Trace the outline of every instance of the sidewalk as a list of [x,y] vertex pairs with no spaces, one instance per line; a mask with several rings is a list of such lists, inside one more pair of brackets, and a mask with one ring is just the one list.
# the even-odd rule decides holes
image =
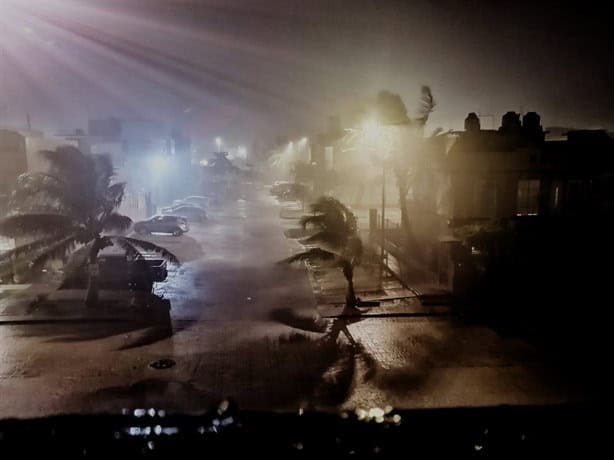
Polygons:
[[[442,295],[446,294],[444,290],[437,291],[427,285],[418,285],[416,290],[412,285],[410,290],[389,273],[384,273],[384,277],[380,283],[379,274],[379,267],[375,265],[359,265],[354,272],[354,283],[357,296],[364,302],[379,302],[379,305],[360,307],[363,312],[362,317],[429,316],[449,315],[450,307],[439,302],[424,301],[433,294]],[[347,283],[341,271],[336,268],[305,263],[316,301],[316,310],[321,317],[339,317],[344,307]],[[293,209],[291,218],[282,205],[280,213],[283,231],[287,238],[297,241],[297,252],[306,248],[298,242],[300,234],[297,230],[300,213]]]

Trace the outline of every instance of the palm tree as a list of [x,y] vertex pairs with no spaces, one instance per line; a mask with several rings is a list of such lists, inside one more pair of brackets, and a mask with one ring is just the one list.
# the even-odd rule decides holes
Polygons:
[[307,244],[317,244],[321,247],[316,247],[294,255],[281,262],[290,263],[299,261],[322,262],[340,268],[347,282],[347,289],[345,307],[345,312],[358,312],[357,303],[353,281],[354,269],[360,263],[363,251],[363,246],[357,232],[357,221],[353,213],[344,205],[336,199],[331,197],[320,197],[316,202],[310,205],[311,215],[303,216],[300,221],[303,228],[312,227],[318,230],[313,235],[302,241]]
[[125,232],[132,224],[131,219],[117,212],[124,195],[125,183],[113,182],[114,171],[111,159],[106,155],[85,155],[75,147],[65,146],[52,151],[39,152],[49,163],[49,171],[45,173],[37,172],[24,174],[19,177],[17,186],[11,197],[8,215],[0,221],[0,234],[11,237],[24,237],[32,241],[0,255],[0,267],[12,269],[14,264],[33,270],[39,268],[52,259],[65,259],[79,247],[84,247],[89,265],[88,286],[86,305],[93,308],[98,302],[98,255],[101,250],[115,244],[123,249],[128,256],[143,261],[142,251],[154,251],[173,264],[179,264],[178,259],[166,249],[149,242],[118,235],[109,234],[109,232]]
[[[411,234],[410,221],[408,211],[408,195],[412,185],[419,182],[424,171],[419,168],[421,154],[426,148],[426,142],[424,138],[424,128],[436,105],[430,87],[422,85],[418,113],[413,119],[408,117],[406,108],[400,96],[383,90],[378,94],[376,104],[379,120],[384,125],[407,125],[411,130],[405,132],[410,134],[411,138],[405,140],[405,146],[394,149],[391,160],[399,195],[399,204],[401,211],[401,227],[409,245]],[[441,131],[436,129],[434,136],[438,135]]]

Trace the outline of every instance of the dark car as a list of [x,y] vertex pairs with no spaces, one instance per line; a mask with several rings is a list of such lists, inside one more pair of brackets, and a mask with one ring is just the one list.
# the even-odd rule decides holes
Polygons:
[[[166,261],[152,254],[143,254],[141,259],[135,259],[119,253],[106,253],[99,256],[98,260],[99,268],[99,288],[104,289],[127,289],[150,292],[154,283],[164,281],[168,274]],[[87,270],[82,270],[74,270],[72,274],[63,281],[60,289],[87,289],[88,281]]]
[[160,233],[169,233],[176,236],[180,236],[181,235],[189,230],[188,222],[185,218],[174,215],[156,215],[147,220],[135,223],[134,228],[135,232],[139,234]]
[[202,208],[198,206],[189,204],[180,204],[182,205],[168,207],[162,209],[162,214],[166,216],[171,216],[175,217],[179,216],[191,222],[202,222],[206,220],[207,216],[206,211]]

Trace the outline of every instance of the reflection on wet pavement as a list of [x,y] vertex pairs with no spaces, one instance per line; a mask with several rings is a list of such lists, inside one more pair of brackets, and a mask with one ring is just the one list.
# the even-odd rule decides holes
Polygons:
[[[123,323],[0,327],[0,414],[27,416],[59,412],[114,411],[126,406],[154,405],[190,412],[205,410],[212,402],[230,396],[243,408],[295,410],[299,407],[373,407],[391,404],[398,407],[432,407],[455,405],[556,402],[567,396],[567,388],[548,378],[536,378],[539,358],[527,344],[501,338],[487,328],[458,325],[450,318],[352,318],[328,320],[316,316],[314,296],[306,270],[275,264],[299,248],[296,241],[284,237],[284,231],[293,224],[279,219],[279,207],[260,190],[250,200],[210,209],[207,223],[192,225],[188,234],[180,237],[154,235],[147,237],[178,255],[184,265],[170,271],[167,281],[156,286],[156,293],[172,301],[169,320],[155,326]],[[176,364],[168,369],[153,369],[150,362],[171,358]]]

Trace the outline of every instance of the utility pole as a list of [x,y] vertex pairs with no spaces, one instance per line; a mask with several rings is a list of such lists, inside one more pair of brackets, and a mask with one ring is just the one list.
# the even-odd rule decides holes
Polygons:
[[5,45],[1,42],[0,43],[0,102],[0,125],[4,117],[7,105],[4,99],[8,93],[6,81],[6,75],[8,64],[7,60],[6,55]]
[[384,284],[383,283],[384,261],[385,249],[384,251],[385,243],[385,212],[386,190],[386,167],[385,160],[382,160],[382,206],[381,219],[380,252],[380,271],[379,275],[380,281],[380,285]]

